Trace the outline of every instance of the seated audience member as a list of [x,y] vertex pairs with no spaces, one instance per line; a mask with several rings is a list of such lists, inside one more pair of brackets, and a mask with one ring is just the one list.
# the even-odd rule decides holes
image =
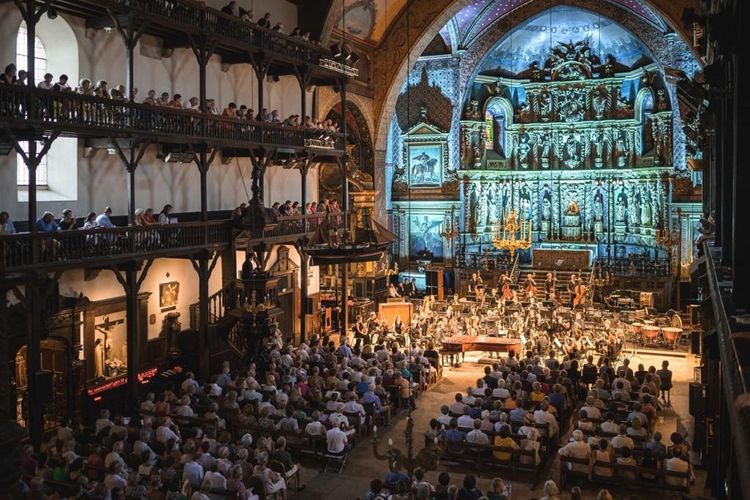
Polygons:
[[[493,444],[497,447],[519,449],[519,446],[511,436],[511,433],[509,427],[503,427],[500,431],[498,435],[496,435]],[[511,459],[511,453],[506,451],[494,450],[493,453],[494,457],[498,460],[506,462]]]
[[5,211],[0,211],[0,235],[5,234],[16,234],[16,229],[14,224],[10,218],[9,213]]
[[593,474],[600,477],[613,477],[613,468],[601,465],[597,465],[597,463],[606,463],[610,464],[614,462],[614,454],[612,448],[605,439],[600,439],[598,449],[592,451]]
[[[582,431],[578,429],[574,431],[570,442],[558,450],[559,455],[566,457],[570,457],[578,459],[588,459],[591,455],[592,450],[588,443],[584,442],[584,435]],[[580,464],[569,464],[570,470],[585,472],[588,470],[588,466]]]
[[77,229],[77,220],[73,216],[71,209],[66,209],[62,211],[63,217],[60,221],[59,225],[62,230],[70,230]]
[[686,487],[690,481],[692,483],[692,470],[688,455],[685,453],[680,453],[678,450],[678,453],[673,455],[664,461],[663,466],[666,471],[678,472],[683,473],[688,473],[688,479],[683,479],[678,477],[670,476],[665,476],[665,482],[670,485],[675,486],[681,486]]
[[102,214],[99,214],[96,218],[96,226],[103,228],[115,228],[115,225],[111,222],[110,218],[112,214],[112,210],[110,207],[106,207]]
[[168,224],[175,223],[176,219],[170,217],[171,211],[172,213],[173,208],[171,204],[166,204],[158,215],[157,222],[160,224]]
[[54,216],[51,212],[44,212],[44,214],[37,220],[36,225],[38,231],[42,233],[55,233],[61,231],[61,229],[57,222],[55,221]]
[[633,439],[627,435],[628,427],[626,424],[620,424],[618,432],[618,435],[612,438],[611,442],[612,448],[617,449],[628,448],[632,450],[635,447]]
[[473,430],[467,433],[466,438],[466,442],[475,444],[484,445],[489,445],[490,441],[488,436],[481,429],[481,420],[475,419],[473,423]]

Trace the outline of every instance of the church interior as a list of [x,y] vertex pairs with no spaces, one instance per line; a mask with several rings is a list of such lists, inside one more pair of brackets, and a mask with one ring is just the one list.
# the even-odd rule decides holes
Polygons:
[[198,500],[255,499],[439,500],[708,498],[750,500],[750,261],[742,258],[750,172],[741,166],[742,144],[750,135],[749,61],[738,36],[749,18],[747,1],[721,0],[15,0],[0,4],[0,234],[0,499]]

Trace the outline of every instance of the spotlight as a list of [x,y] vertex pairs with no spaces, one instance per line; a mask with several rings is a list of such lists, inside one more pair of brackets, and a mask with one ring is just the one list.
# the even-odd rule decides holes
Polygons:
[[349,57],[351,66],[356,66],[360,58],[356,53],[352,52]]
[[52,20],[56,19],[58,14],[56,8],[49,6],[46,13],[48,19]]
[[168,163],[177,163],[181,161],[181,157],[182,157],[181,153],[172,153],[170,152],[165,156],[164,161]]
[[343,47],[341,51],[341,57],[342,61],[346,62],[347,61],[350,59],[351,55],[350,51],[345,47]]
[[337,58],[341,56],[342,54],[338,44],[332,44],[331,47],[332,56],[333,58]]

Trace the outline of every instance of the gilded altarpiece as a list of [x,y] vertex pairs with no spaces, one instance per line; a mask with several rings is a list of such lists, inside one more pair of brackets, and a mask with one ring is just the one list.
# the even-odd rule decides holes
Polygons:
[[670,185],[673,172],[672,116],[663,79],[656,64],[651,64],[632,70],[609,60],[601,64],[586,57],[585,44],[560,44],[563,48],[555,47],[543,70],[531,70],[522,78],[502,78],[477,75],[460,123],[460,165],[462,232],[467,251],[476,251],[478,246],[489,247],[497,222],[512,209],[532,224],[534,247],[589,248],[598,257],[622,257],[635,253],[658,255],[657,229],[669,224]]

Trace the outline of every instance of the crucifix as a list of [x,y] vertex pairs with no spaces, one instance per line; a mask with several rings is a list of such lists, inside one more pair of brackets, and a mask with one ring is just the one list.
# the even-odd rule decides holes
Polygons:
[[104,322],[95,325],[96,330],[102,333],[104,339],[96,339],[95,344],[95,360],[96,376],[98,377],[108,375],[106,368],[106,362],[110,357],[111,345],[110,347],[109,336],[114,327],[125,322],[125,319],[111,320],[108,316],[104,318]]

